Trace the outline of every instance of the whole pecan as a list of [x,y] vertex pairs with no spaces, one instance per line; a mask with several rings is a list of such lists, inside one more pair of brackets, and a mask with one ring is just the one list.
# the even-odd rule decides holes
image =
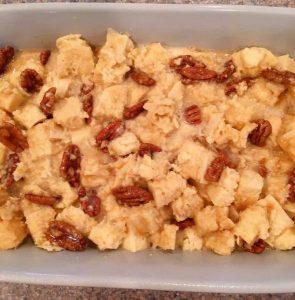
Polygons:
[[206,171],[205,176],[204,176],[207,181],[212,182],[218,182],[224,169],[227,165],[228,163],[228,159],[224,152],[219,152],[217,157],[212,161]]
[[40,92],[39,91],[40,89],[43,85],[43,80],[39,73],[33,69],[26,69],[20,73],[20,84],[23,89],[28,93]]
[[267,162],[265,161],[267,160],[263,159],[259,161],[258,166],[258,172],[264,179],[267,176],[268,172],[268,170],[265,164]]
[[181,69],[188,66],[195,66],[205,68],[206,66],[203,62],[196,60],[190,55],[180,55],[170,60],[169,65],[173,70],[174,68],[177,72]]
[[47,90],[44,95],[43,98],[40,103],[40,109],[46,116],[48,118],[52,117],[52,116],[54,109],[55,99],[56,89],[57,88],[53,87]]
[[152,86],[156,84],[156,81],[152,78],[146,73],[142,71],[139,69],[132,68],[129,75],[134,81],[140,85],[149,86],[147,87]]
[[295,202],[295,168],[294,168],[289,175],[289,181],[288,179],[289,188],[287,200],[291,202]]
[[196,125],[200,124],[202,120],[201,117],[201,113],[200,108],[196,105],[191,105],[185,109],[184,114],[185,119],[188,123],[192,125]]
[[0,48],[0,75],[5,72],[9,63],[10,63],[14,56],[14,48],[9,46],[2,48]]
[[191,80],[208,80],[216,78],[217,74],[215,71],[203,67],[193,66],[188,66],[179,70],[179,72],[182,76]]
[[63,221],[54,220],[50,222],[48,227],[45,233],[46,238],[53,244],[70,251],[81,251],[85,249],[87,244],[87,240],[80,231],[70,224]]
[[274,68],[267,68],[269,69],[262,70],[261,75],[264,78],[270,81],[281,84],[286,85],[295,85],[295,73],[287,71],[280,71]]
[[149,143],[142,143],[139,148],[138,153],[142,158],[145,155],[151,155],[155,152],[161,152],[162,150],[159,146]]
[[60,173],[63,178],[73,187],[79,187],[80,183],[80,178],[81,158],[81,154],[78,146],[73,144],[70,144],[65,148],[62,159],[60,167]]
[[267,139],[272,132],[272,127],[269,121],[263,119],[259,119],[254,121],[257,125],[257,127],[251,131],[248,137],[248,138],[252,144],[258,146],[263,147],[265,144]]
[[118,204],[121,205],[125,205],[130,207],[134,206],[138,206],[150,202],[153,198],[150,192],[144,189],[137,186],[120,186],[122,187],[113,188],[112,193],[115,197]]
[[266,246],[264,241],[260,239],[258,240],[248,249],[246,250],[249,252],[257,254],[261,254],[265,250]]
[[93,189],[87,190],[83,187],[80,187],[78,193],[82,209],[83,209],[83,211],[91,217],[94,217],[98,215],[101,209],[101,199],[97,196],[97,192],[94,190]]
[[51,51],[49,50],[45,50],[41,52],[39,57],[40,61],[40,62],[42,65],[46,65],[51,55]]
[[228,80],[236,70],[236,68],[232,60],[228,60],[224,65],[224,71],[220,74],[218,74],[216,78],[216,82],[221,83],[227,80]]
[[252,84],[254,78],[248,77],[244,77],[242,78],[237,78],[233,79],[226,83],[225,90],[225,95],[228,96],[233,93],[236,93],[237,91],[237,86],[241,83],[245,83],[248,89]]
[[122,135],[125,129],[125,126],[122,120],[116,120],[110,123],[97,134],[96,139],[96,144],[101,148],[102,148],[102,144],[105,140],[107,142],[113,140],[113,139]]
[[8,155],[7,163],[5,173],[5,180],[4,185],[6,189],[10,188],[14,182],[14,178],[13,174],[17,167],[17,164],[20,162],[18,154],[14,153]]
[[95,86],[94,83],[87,84],[83,83],[80,89],[80,96],[86,95],[90,94],[93,90]]
[[8,122],[4,122],[2,126],[0,126],[0,142],[5,146],[11,150],[13,152],[19,153],[29,147],[26,137],[23,134],[21,130],[14,125]]
[[60,200],[61,200],[61,197],[59,196],[50,196],[38,195],[31,193],[27,193],[26,195],[25,193],[25,198],[31,202],[36,204],[52,206],[53,205]]
[[195,225],[194,219],[192,218],[188,218],[182,221],[179,221],[173,220],[172,223],[173,224],[179,227],[180,230],[183,230],[189,227],[191,227]]
[[130,107],[124,109],[123,115],[124,119],[132,119],[136,117],[142,112],[144,111],[144,107],[143,107],[147,101],[148,100],[143,100]]
[[88,115],[88,116],[85,121],[86,121],[87,124],[89,124],[91,123],[93,108],[93,96],[91,94],[87,94],[87,95],[82,96],[82,105],[83,109]]

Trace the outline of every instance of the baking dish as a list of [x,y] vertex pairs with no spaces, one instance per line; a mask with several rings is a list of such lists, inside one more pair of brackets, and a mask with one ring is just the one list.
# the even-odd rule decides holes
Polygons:
[[[127,4],[35,4],[2,6],[0,10],[0,40],[3,45],[10,44],[18,48],[52,47],[56,37],[70,33],[80,33],[88,40],[96,44],[101,43],[107,27],[111,27],[119,31],[128,32],[138,43],[145,43],[159,41],[172,45],[184,46],[195,45],[200,47],[224,50],[256,45],[268,48],[277,54],[288,53],[295,56],[295,37],[293,33],[295,22],[295,9],[239,6],[149,5]],[[166,253],[152,250],[133,254],[125,251],[99,252],[93,249],[80,253],[66,252],[50,253],[34,248],[29,242],[15,251],[0,252],[0,281],[6,281],[47,284],[157,289],[170,290],[223,292],[290,292],[295,290],[294,253],[269,251],[259,256],[247,253],[236,253],[229,257],[222,257],[203,252],[187,253]]]

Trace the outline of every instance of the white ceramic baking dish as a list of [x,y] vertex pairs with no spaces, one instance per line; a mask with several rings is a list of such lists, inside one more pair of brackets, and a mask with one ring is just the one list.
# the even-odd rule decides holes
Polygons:
[[[136,41],[141,43],[145,42],[160,41],[170,45],[196,45],[200,47],[220,49],[234,49],[239,47],[256,45],[266,47],[279,54],[288,53],[295,56],[295,9],[240,6],[151,5],[134,4],[29,4],[0,6],[0,44],[11,44],[19,48],[51,47],[58,36],[70,33],[80,33],[93,44],[102,43],[107,28],[111,27],[120,31],[129,32]],[[135,254],[123,251],[99,252],[93,249],[80,253],[66,252],[48,253],[38,249],[29,243],[14,251],[0,252],[0,281],[20,282],[45,284],[114,287],[217,292],[295,292],[295,251],[285,252],[268,251],[261,255],[255,255],[247,253],[237,253],[227,258],[204,252],[186,253],[166,253],[158,251],[146,251]]]

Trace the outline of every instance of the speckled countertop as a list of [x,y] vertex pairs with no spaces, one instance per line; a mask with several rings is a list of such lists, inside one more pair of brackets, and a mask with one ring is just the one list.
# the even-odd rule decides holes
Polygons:
[[[225,294],[197,293],[160,291],[142,290],[109,289],[101,288],[64,287],[36,285],[3,283],[0,283],[0,300],[13,300],[17,299],[30,300],[38,299],[39,300],[45,300],[49,299],[60,300],[76,299],[83,300],[101,299],[106,300],[139,300],[143,299],[154,300],[167,299],[182,300],[186,299],[219,300],[254,300],[258,299],[273,300],[281,299],[286,300],[295,300],[295,293],[291,294],[277,294],[253,295]],[[57,2],[119,2],[124,3],[130,2],[135,3],[161,3],[212,4],[259,5],[295,7],[295,0],[107,0],[103,1],[83,0],[77,0],[67,1],[62,0]],[[0,0],[0,4],[11,3],[42,2],[56,2],[55,0]]]

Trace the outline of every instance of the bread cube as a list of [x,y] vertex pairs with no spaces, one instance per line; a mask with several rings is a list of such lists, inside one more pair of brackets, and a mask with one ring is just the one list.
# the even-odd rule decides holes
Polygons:
[[144,155],[144,157],[138,157],[136,167],[134,170],[134,173],[139,176],[145,179],[146,180],[153,180],[165,176],[168,171],[168,167],[169,163],[164,157],[161,160],[159,159],[152,158],[148,155]]
[[14,111],[13,115],[16,121],[17,121],[21,124],[28,129],[32,127],[36,124],[46,119],[46,117],[36,105],[30,104],[24,105],[21,109]]
[[104,220],[92,228],[89,235],[89,239],[97,245],[100,250],[115,249],[117,249],[121,245],[123,241],[126,236],[126,229],[125,222],[121,221],[115,222],[108,222]]
[[185,180],[178,174],[172,171],[171,170],[166,177],[160,180],[149,182],[148,183],[149,190],[152,192],[155,203],[158,208],[160,208],[172,202],[173,200],[178,198],[186,187],[186,180]]
[[229,206],[235,199],[235,192],[238,186],[238,184],[240,176],[238,172],[233,169],[226,167],[222,173],[222,174],[218,182],[214,184],[209,185],[207,189],[207,193],[209,197],[209,198],[213,203],[216,206],[224,207],[225,206]]
[[203,245],[203,241],[202,238],[199,237],[195,228],[193,227],[189,227],[185,229],[184,229],[183,233],[182,248],[184,251],[190,251],[201,250]]
[[95,67],[94,73],[94,77],[97,82],[101,82],[107,84],[117,84],[123,82],[125,73],[129,70],[129,62],[128,55],[133,48],[133,44],[131,40],[128,36],[109,29],[107,33],[106,42],[100,50],[98,57],[98,61]]
[[0,220],[0,250],[7,250],[17,248],[23,241],[27,236],[28,232],[27,227],[23,221],[18,219],[13,219],[11,220]]
[[66,128],[71,129],[75,129],[83,127],[85,124],[85,120],[88,116],[88,114],[84,111],[82,107],[82,103],[79,99],[78,97],[70,97],[62,100],[55,104],[55,108],[53,114],[54,121],[58,124]]
[[290,250],[295,247],[295,227],[293,227],[287,229],[274,239],[273,246],[275,249],[282,250]]
[[172,209],[173,213],[174,216],[177,221],[182,221],[186,219],[187,218],[192,218],[199,210],[203,208],[203,200],[197,193],[195,188],[191,187],[186,187],[181,196],[173,201],[171,204]]
[[136,67],[152,75],[152,74],[157,73],[164,71],[169,63],[169,54],[168,50],[163,47],[160,43],[153,43],[148,45],[136,48],[132,53],[132,56],[136,57],[135,58],[134,63]]
[[123,241],[122,248],[129,251],[134,252],[136,252],[144,250],[148,248],[149,247],[149,243],[148,238],[142,235],[140,235],[131,231],[129,231]]
[[295,63],[294,59],[293,59],[288,55],[283,55],[278,57],[277,56],[278,63],[278,67],[279,65],[280,69],[289,71],[294,72],[295,72]]
[[81,39],[81,35],[75,34],[70,34],[57,39],[56,44],[58,51],[57,60],[56,64],[57,72],[58,77],[63,78],[71,76],[74,77],[86,75],[90,74],[94,69],[94,58],[91,47],[83,40]]
[[254,76],[259,75],[259,72],[263,69],[271,67],[275,67],[278,61],[277,59],[271,52],[264,48],[254,47],[249,48],[245,48],[233,54],[232,57],[234,63],[237,68],[238,73],[245,75]]
[[34,160],[55,154],[57,149],[49,138],[44,138],[49,135],[48,134],[50,126],[51,125],[47,122],[43,123],[41,123],[31,128],[27,131],[27,138],[29,146],[29,150],[31,154],[31,159]]
[[108,149],[111,155],[125,156],[129,154],[137,152],[139,148],[140,144],[136,136],[131,132],[125,132],[123,135],[111,141],[108,146]]
[[260,102],[269,106],[273,106],[281,99],[279,98],[281,94],[285,89],[286,88],[282,85],[268,81],[264,79],[259,79],[257,80],[256,80],[254,85],[251,88],[249,92],[249,96],[254,98],[259,102]]
[[25,97],[19,92],[19,90],[12,85],[8,81],[4,79],[0,79],[0,108],[6,111],[11,112],[15,111],[24,101]]
[[123,111],[128,102],[128,89],[127,85],[120,84],[122,85],[114,85],[103,90],[103,92],[94,100],[93,116],[100,117],[114,118],[118,119],[122,118]]
[[[127,215],[127,224],[128,230],[141,235],[151,235],[158,231],[162,225],[163,219],[161,216],[161,210],[155,208],[152,203],[148,203],[148,204],[137,207],[133,207],[133,208],[128,210]],[[118,212],[118,216],[122,215],[122,212]]]
[[235,245],[235,240],[234,236],[232,232],[227,230],[223,230],[225,231],[221,231],[212,233],[206,237],[205,246],[207,248],[220,255],[229,255],[233,252]]
[[206,206],[204,209],[196,213],[194,218],[196,225],[197,231],[200,236],[203,236],[209,233],[214,232],[220,230],[232,229],[234,227],[234,223],[228,217],[228,215],[229,209],[226,207]]
[[237,191],[237,205],[242,208],[244,208],[256,202],[261,194],[264,182],[263,177],[262,177],[256,172],[250,169],[245,169],[240,172],[240,178],[239,185]]
[[258,206],[252,206],[240,213],[240,217],[239,221],[236,225],[234,231],[235,235],[243,239],[247,244],[251,245],[258,239],[266,240],[269,236],[270,224],[268,218],[267,211],[264,207]]
[[269,239],[271,240],[282,233],[285,230],[289,228],[294,227],[294,223],[281,206],[277,200],[270,195],[269,195],[263,199],[259,200],[257,204],[262,207],[263,207],[267,210],[268,214],[269,222],[270,225],[269,230]]
[[176,161],[177,166],[179,166],[181,175],[185,178],[191,178],[195,180],[200,183],[206,183],[204,176],[211,162],[214,158],[214,153],[206,148],[198,142],[186,141],[179,150],[179,152]]
[[174,225],[165,224],[162,231],[157,233],[153,236],[152,237],[152,246],[155,248],[159,248],[163,250],[174,250],[176,245],[176,235],[178,228],[178,226]]

